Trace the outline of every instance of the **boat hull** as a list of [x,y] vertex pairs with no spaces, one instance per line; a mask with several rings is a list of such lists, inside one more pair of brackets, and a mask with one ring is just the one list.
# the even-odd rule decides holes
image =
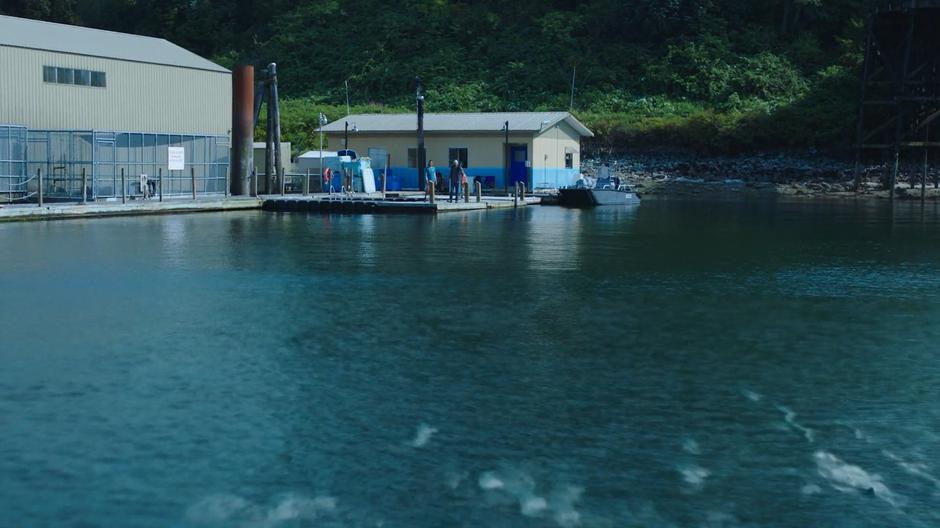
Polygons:
[[561,205],[568,207],[623,206],[637,204],[640,200],[636,193],[631,191],[622,191],[607,189],[575,189],[560,189],[560,201]]

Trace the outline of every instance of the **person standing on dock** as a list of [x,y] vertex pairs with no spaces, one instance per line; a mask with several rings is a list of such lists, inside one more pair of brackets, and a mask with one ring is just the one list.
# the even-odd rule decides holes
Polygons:
[[425,198],[427,199],[431,192],[432,187],[436,186],[436,168],[434,164],[433,160],[429,160],[427,166],[425,170]]
[[459,160],[454,160],[451,167],[449,177],[449,195],[448,202],[458,203],[460,191],[460,185],[463,169],[461,168]]

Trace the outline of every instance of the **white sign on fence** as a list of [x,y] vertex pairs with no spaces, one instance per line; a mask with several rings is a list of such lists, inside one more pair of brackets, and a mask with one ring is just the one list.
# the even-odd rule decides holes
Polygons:
[[173,171],[181,171],[185,170],[185,147],[168,147],[168,170]]

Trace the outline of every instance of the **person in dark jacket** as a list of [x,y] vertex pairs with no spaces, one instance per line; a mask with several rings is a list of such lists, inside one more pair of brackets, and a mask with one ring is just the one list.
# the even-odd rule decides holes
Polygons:
[[461,168],[459,160],[454,160],[451,166],[449,177],[450,189],[448,201],[456,203],[459,199],[461,178],[464,170]]

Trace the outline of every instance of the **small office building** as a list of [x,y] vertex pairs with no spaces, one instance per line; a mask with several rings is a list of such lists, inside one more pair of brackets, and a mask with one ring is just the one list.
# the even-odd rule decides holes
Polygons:
[[[555,188],[573,183],[580,169],[581,138],[594,136],[592,132],[568,112],[515,112],[511,113],[430,113],[425,115],[424,123],[426,156],[446,175],[450,161],[459,160],[470,178],[479,178],[486,189],[501,189],[513,186],[516,181],[523,181],[528,188]],[[335,121],[323,127],[331,150],[352,149],[362,157],[386,152],[390,158],[389,182],[406,189],[418,189],[417,114],[355,114]],[[384,160],[376,160],[373,166],[384,167]],[[506,132],[508,122],[508,146]],[[506,152],[508,148],[508,168]]]

